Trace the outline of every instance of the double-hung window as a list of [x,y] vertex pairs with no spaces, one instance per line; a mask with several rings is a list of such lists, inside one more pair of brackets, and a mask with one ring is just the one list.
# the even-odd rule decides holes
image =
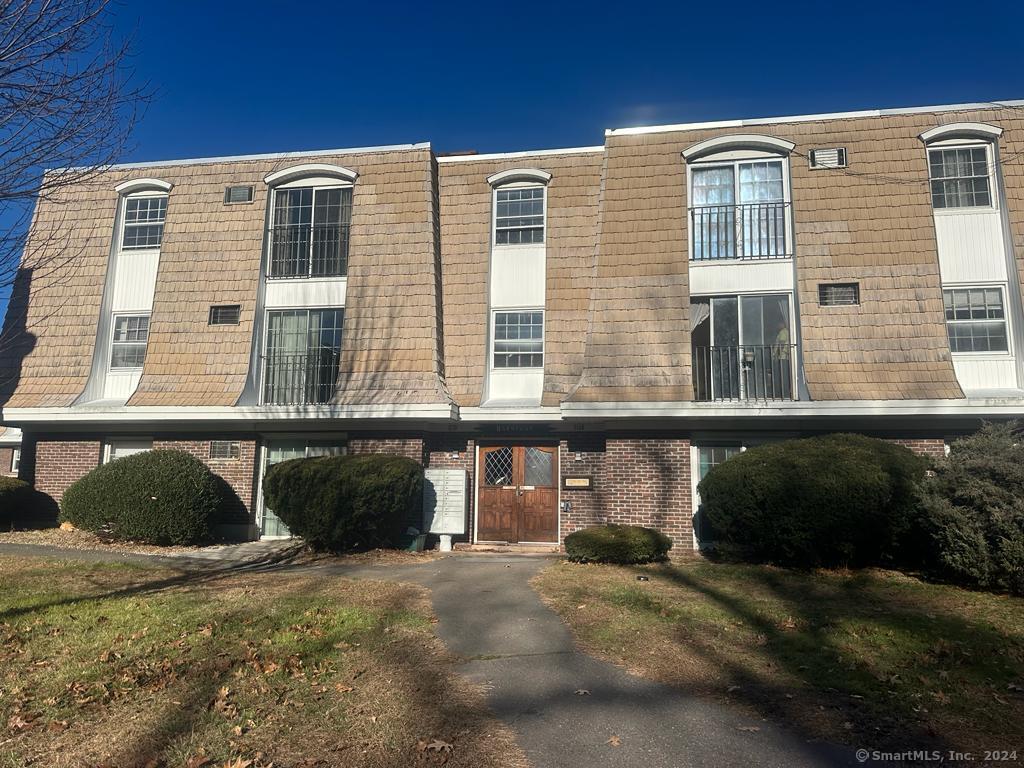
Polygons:
[[500,311],[494,313],[494,329],[493,367],[497,369],[516,368],[543,368],[543,323],[544,313],[539,309],[529,311]]
[[112,339],[110,369],[134,369],[141,368],[144,362],[148,340],[149,326],[149,315],[115,315],[113,319],[113,334]]
[[125,197],[124,202],[124,210],[121,246],[122,250],[156,249],[161,246],[168,201],[167,195],[141,195]]
[[988,146],[977,146],[928,149],[932,201],[935,209],[992,207]]
[[500,245],[544,244],[545,230],[545,188],[541,186],[500,188],[495,191],[495,244]]
[[347,274],[347,268],[352,205],[352,187],[304,187],[277,189],[274,194],[273,217],[270,240],[269,278],[339,277]]
[[951,351],[955,353],[990,352],[1007,352],[1009,348],[1007,323],[1002,290],[998,287],[973,287],[943,290],[945,316]]
[[340,363],[344,309],[275,310],[267,313],[267,330],[264,381],[264,404],[320,404],[329,402],[335,391]]
[[691,170],[690,219],[692,235],[691,259],[696,261],[744,258],[779,258],[789,255],[787,232],[787,208],[783,160],[768,159],[695,166]]

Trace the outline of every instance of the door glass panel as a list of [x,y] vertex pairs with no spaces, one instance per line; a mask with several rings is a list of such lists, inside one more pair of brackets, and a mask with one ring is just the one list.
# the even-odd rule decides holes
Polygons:
[[[306,457],[305,444],[301,441],[283,441],[268,444],[265,455],[264,472],[276,463],[288,460]],[[290,531],[277,516],[264,503],[262,507],[261,536],[290,536]]]
[[536,447],[527,446],[524,453],[524,485],[542,487],[552,487],[553,453]]
[[484,472],[486,485],[495,486],[512,485],[513,448],[503,447],[489,452],[485,455],[485,465]]
[[765,334],[763,312],[763,302],[761,296],[743,296],[740,300],[742,326],[741,331],[741,338],[744,345],[753,347],[765,345]]

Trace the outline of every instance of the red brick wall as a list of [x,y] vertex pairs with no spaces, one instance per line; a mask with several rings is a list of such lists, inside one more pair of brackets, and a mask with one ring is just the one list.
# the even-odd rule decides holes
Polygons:
[[[252,512],[255,499],[256,467],[256,453],[257,443],[255,439],[244,439],[236,440],[240,445],[239,458],[234,460],[214,459],[210,457],[210,440],[154,439],[154,449],[168,449],[179,450],[190,454],[202,461],[216,474],[223,478],[237,494],[243,506],[241,511],[246,517]],[[229,437],[218,439],[233,440]]]
[[919,438],[915,439],[894,439],[890,441],[908,448],[918,454],[932,458],[942,458],[945,454],[945,441],[940,438]]
[[420,463],[424,463],[424,441],[421,437],[411,438],[352,437],[348,440],[347,445],[349,452],[353,454],[387,454],[404,456],[412,459]]
[[100,464],[101,458],[102,444],[100,440],[57,440],[41,438],[36,441],[35,482],[36,489],[50,496],[59,503],[65,491],[70,485]]
[[12,462],[14,449],[11,447],[0,448],[0,476],[16,476],[17,473],[11,471]]
[[592,491],[562,489],[562,499],[571,502],[571,510],[561,514],[561,537],[581,528],[604,523],[640,525],[661,530],[672,538],[677,553],[689,552],[692,547],[692,501],[690,477],[690,441],[683,439],[664,439],[608,438],[603,445],[591,439],[583,438],[561,442],[561,475],[591,475],[593,479]]

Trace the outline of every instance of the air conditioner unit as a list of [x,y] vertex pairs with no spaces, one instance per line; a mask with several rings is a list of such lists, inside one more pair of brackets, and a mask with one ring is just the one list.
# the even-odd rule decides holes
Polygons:
[[847,167],[847,151],[845,147],[812,149],[809,154],[809,168],[814,169],[841,168]]

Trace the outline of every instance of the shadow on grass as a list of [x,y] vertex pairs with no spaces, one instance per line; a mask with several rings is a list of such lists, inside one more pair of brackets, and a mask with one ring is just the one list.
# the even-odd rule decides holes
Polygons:
[[[701,594],[731,618],[759,634],[757,654],[769,667],[765,674],[755,673],[723,645],[706,640],[680,627],[675,640],[724,673],[738,687],[734,694],[753,705],[766,717],[803,729],[811,719],[826,718],[846,729],[850,740],[858,739],[866,747],[945,749],[957,747],[956,733],[939,733],[917,716],[921,709],[943,706],[936,701],[905,695],[897,678],[888,679],[835,643],[834,627],[862,623],[877,626],[886,642],[899,642],[899,636],[913,635],[917,623],[928,622],[924,648],[913,651],[933,654],[932,639],[955,640],[939,647],[938,654],[956,654],[955,638],[970,638],[973,648],[1001,649],[1007,640],[991,627],[947,612],[925,615],[924,608],[886,605],[886,598],[869,575],[861,573],[837,583],[795,578],[786,571],[759,570],[757,586],[766,592],[765,597],[790,616],[791,626],[781,626],[758,608],[756,592],[737,594],[718,587],[682,568],[667,566],[654,572],[670,583]],[[656,601],[637,607],[658,614],[664,607]],[[836,667],[842,667],[843,681],[830,688]],[[934,691],[940,691],[940,667],[935,667]],[[779,682],[771,682],[777,669]],[[935,661],[954,662],[949,657]]]

